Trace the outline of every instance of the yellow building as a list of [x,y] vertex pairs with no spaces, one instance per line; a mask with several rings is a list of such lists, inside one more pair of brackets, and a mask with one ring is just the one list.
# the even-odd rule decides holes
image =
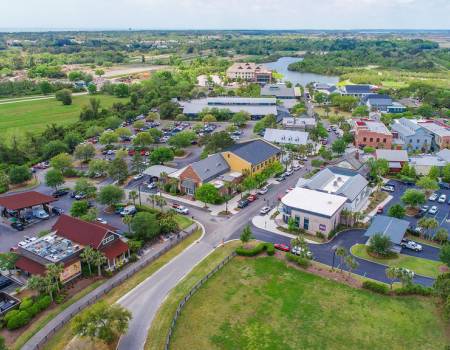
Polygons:
[[271,165],[276,161],[280,161],[281,155],[281,149],[262,139],[256,139],[245,142],[235,144],[222,153],[222,155],[228,164],[231,170],[245,174],[252,175],[261,171],[262,171]]

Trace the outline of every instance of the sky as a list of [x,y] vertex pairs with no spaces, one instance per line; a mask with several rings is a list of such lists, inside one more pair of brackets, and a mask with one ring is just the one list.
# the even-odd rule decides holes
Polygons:
[[450,0],[74,0],[70,1],[52,0],[0,0],[0,28],[31,29],[198,29],[450,29]]

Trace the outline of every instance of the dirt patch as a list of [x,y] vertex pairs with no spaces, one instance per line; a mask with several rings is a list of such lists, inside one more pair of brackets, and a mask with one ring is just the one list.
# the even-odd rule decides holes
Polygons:
[[405,213],[407,216],[414,217],[419,211],[419,209],[418,208],[408,207],[407,207],[405,211]]

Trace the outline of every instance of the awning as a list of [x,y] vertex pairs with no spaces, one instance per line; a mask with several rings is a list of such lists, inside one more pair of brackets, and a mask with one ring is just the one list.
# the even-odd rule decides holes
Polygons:
[[111,260],[119,256],[128,251],[129,248],[127,244],[120,239],[116,239],[114,242],[107,246],[101,249],[101,250],[109,260]]
[[0,197],[0,206],[4,207],[10,210],[16,210],[33,207],[34,206],[51,203],[57,201],[54,197],[50,196],[34,191],[27,192],[21,193]]

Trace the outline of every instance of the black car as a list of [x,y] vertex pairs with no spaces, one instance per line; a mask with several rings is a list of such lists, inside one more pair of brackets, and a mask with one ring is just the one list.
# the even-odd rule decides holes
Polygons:
[[51,211],[52,211],[52,213],[59,216],[60,215],[64,213],[64,210],[58,207],[53,207]]
[[21,222],[13,222],[10,226],[18,231],[23,231],[25,227]]
[[70,192],[66,189],[59,189],[52,193],[52,194],[53,197],[58,198],[66,195]]
[[238,208],[242,208],[241,209],[249,205],[250,201],[249,203],[249,200],[245,199],[242,199],[238,201]]

